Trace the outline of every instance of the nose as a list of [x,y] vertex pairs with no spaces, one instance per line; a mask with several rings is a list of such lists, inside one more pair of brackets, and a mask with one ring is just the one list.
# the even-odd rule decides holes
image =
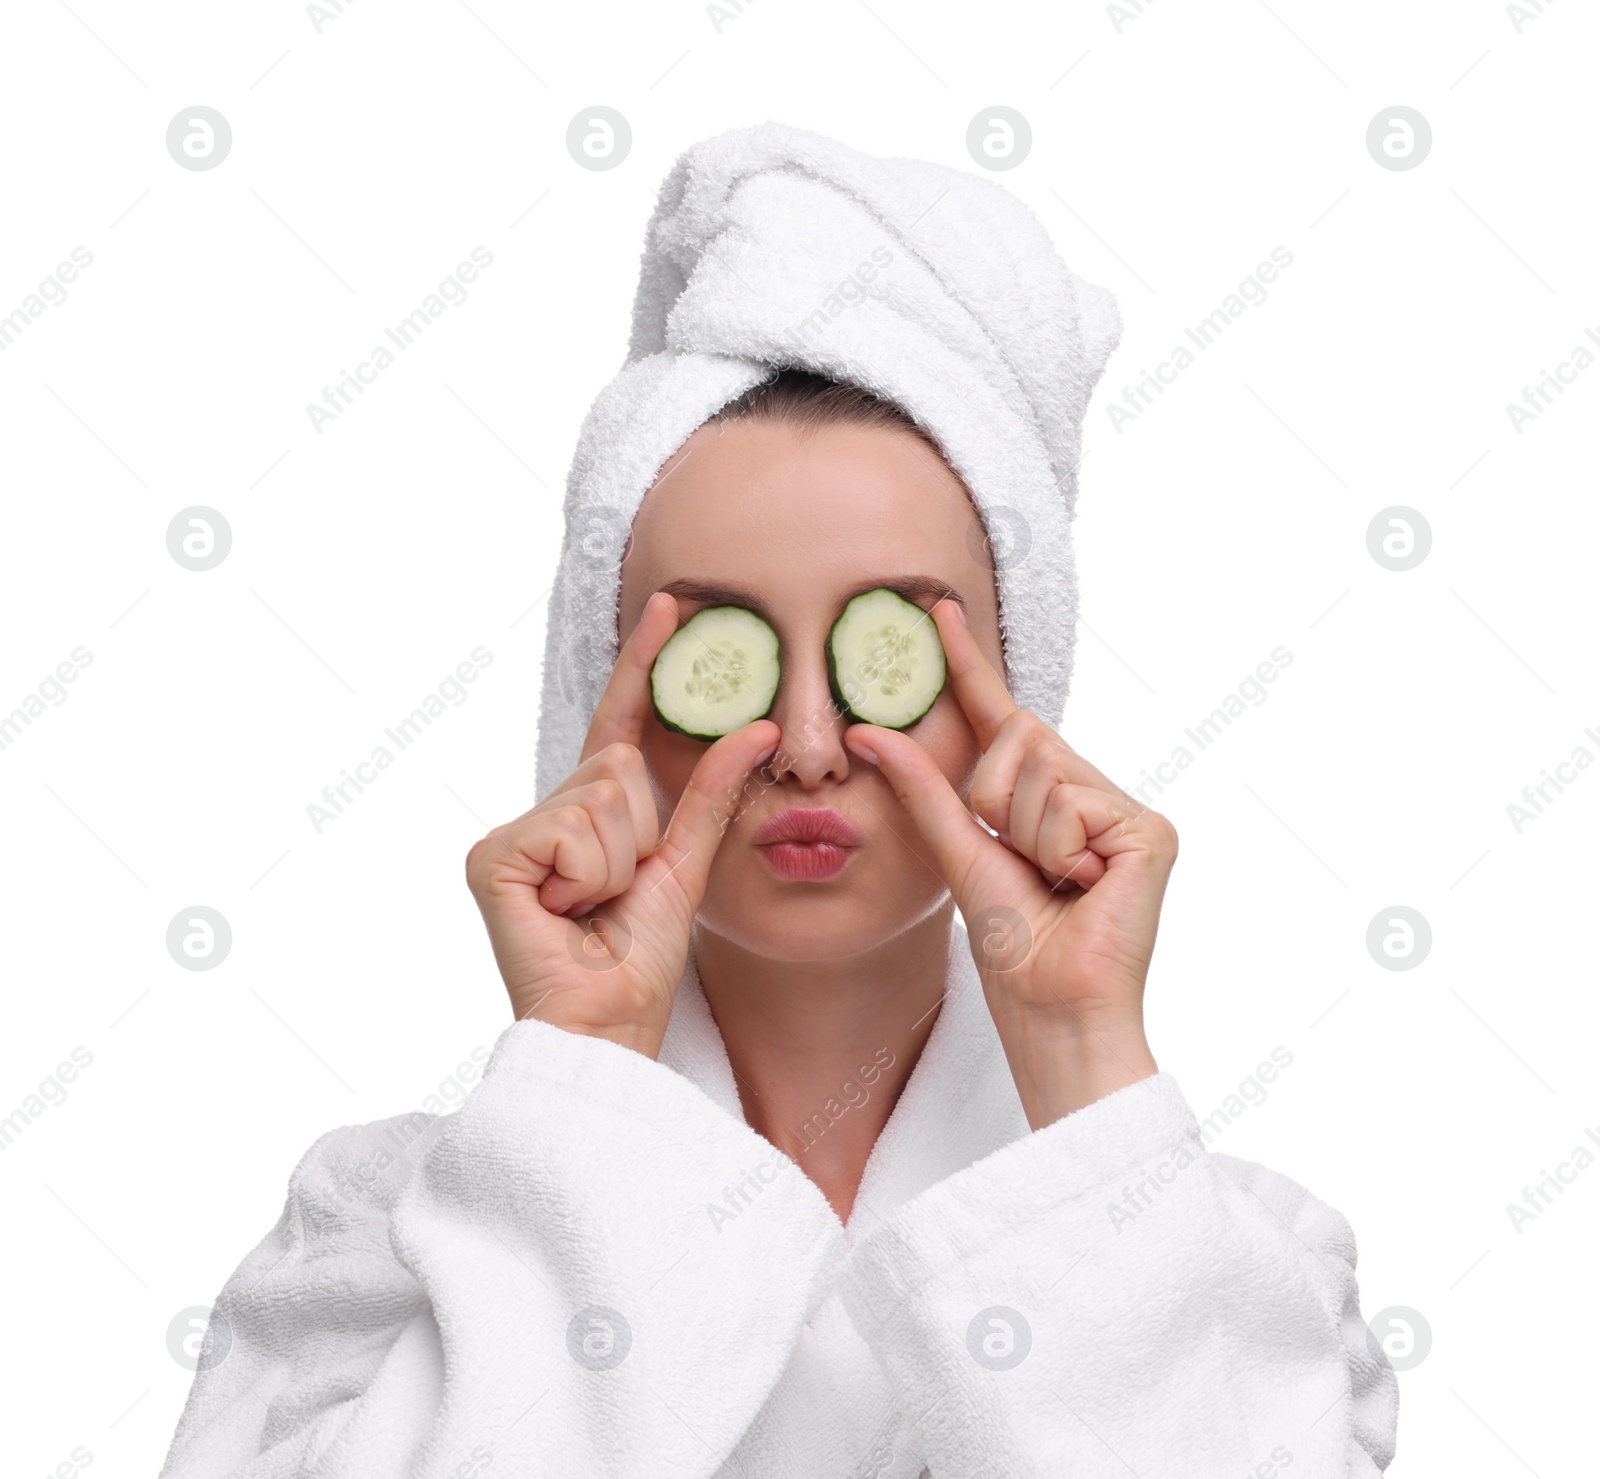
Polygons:
[[805,790],[816,790],[827,782],[842,783],[848,778],[852,758],[841,738],[850,721],[842,714],[831,693],[823,653],[824,632],[812,639],[800,653],[786,650],[782,653],[782,676],[776,702],[768,717],[779,725],[781,733],[778,749],[768,765],[775,780],[793,779]]

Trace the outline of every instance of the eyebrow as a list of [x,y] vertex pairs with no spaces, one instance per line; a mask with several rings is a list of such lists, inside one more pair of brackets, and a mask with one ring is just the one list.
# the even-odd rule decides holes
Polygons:
[[[658,587],[669,594],[706,605],[737,605],[750,610],[771,624],[776,624],[770,606],[757,591],[736,585],[676,578]],[[940,599],[949,598],[965,607],[965,597],[947,583],[925,575],[912,575],[871,581],[850,592],[847,601],[874,589],[887,588],[916,605],[924,598]]]

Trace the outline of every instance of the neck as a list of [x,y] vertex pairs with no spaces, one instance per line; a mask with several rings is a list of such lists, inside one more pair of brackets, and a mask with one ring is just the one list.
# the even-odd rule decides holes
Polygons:
[[694,958],[702,986],[724,1043],[747,1123],[791,1158],[822,1190],[842,1222],[848,1221],[866,1163],[932,1030],[944,992],[953,906],[950,900],[903,933],[859,955],[825,960],[773,960],[697,926]]

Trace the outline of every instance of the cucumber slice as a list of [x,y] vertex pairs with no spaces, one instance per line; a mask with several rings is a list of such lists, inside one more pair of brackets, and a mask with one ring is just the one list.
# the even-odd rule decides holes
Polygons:
[[706,607],[692,615],[663,645],[653,665],[651,679],[652,701],[657,716],[665,728],[700,740],[714,740],[768,714],[773,706],[780,679],[779,639],[770,625],[748,609],[731,605]]
[[827,666],[834,699],[851,719],[893,729],[905,729],[927,713],[944,687],[947,672],[945,656],[937,627],[930,613],[891,590],[882,587],[852,598],[834,624],[827,643]]

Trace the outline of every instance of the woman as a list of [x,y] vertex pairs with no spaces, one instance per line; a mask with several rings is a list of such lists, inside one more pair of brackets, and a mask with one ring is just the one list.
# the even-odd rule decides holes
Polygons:
[[[416,1115],[325,1135],[296,1169],[283,1219],[229,1281],[166,1470],[167,1476],[569,1474],[854,1476],[1376,1474],[1393,1455],[1396,1381],[1359,1312],[1351,1232],[1341,1215],[1266,1168],[1210,1151],[1177,1084],[1158,1069],[1143,1032],[1143,990],[1177,838],[1070,747],[1046,719],[1065,692],[1074,589],[1064,546],[1022,549],[1015,532],[1064,536],[1081,408],[1116,335],[1114,306],[1068,273],[1006,192],[958,172],[866,158],[816,136],[768,124],[696,145],[670,175],[651,229],[628,364],[591,411],[574,465],[541,710],[539,804],[474,845],[466,869],[516,1014],[466,1105],[442,1121]],[[771,712],[710,743],[666,728],[652,705],[650,672],[665,641],[700,608],[754,609],[779,635],[782,675]],[[944,650],[949,679],[925,715],[903,730],[853,722],[834,699],[825,656],[830,628],[852,597],[885,586],[925,609]],[[876,249],[891,262],[852,311],[808,337],[796,308]],[[1009,308],[962,268],[1003,263],[1030,291]],[[908,179],[931,201],[944,188],[951,219],[916,236]]]

